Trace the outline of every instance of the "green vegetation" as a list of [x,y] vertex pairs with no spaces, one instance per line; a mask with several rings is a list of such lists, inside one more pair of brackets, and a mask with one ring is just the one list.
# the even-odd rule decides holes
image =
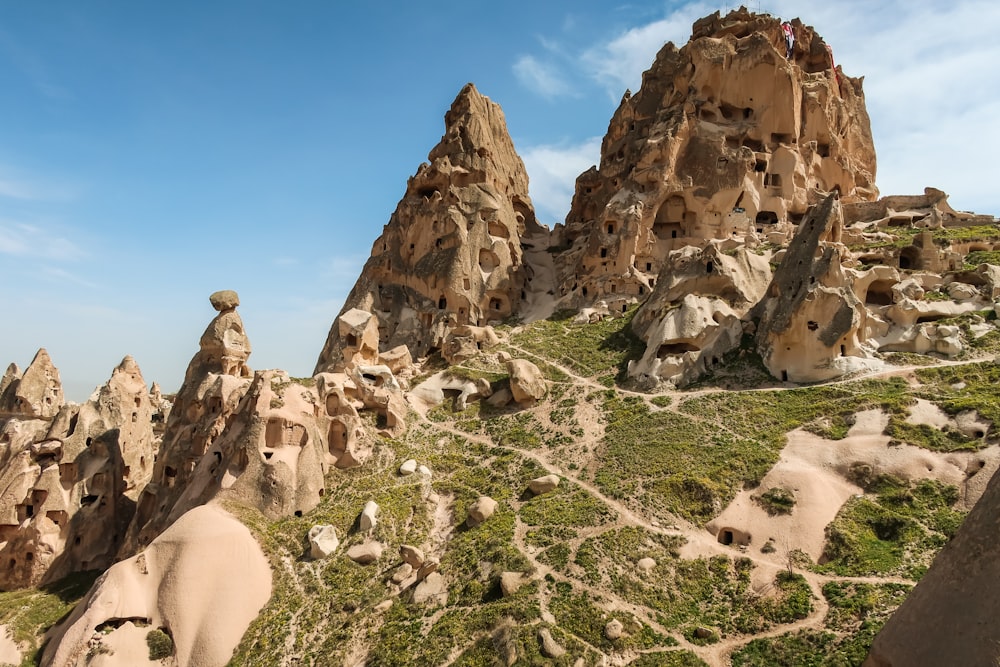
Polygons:
[[780,514],[791,514],[795,503],[794,493],[790,490],[778,487],[773,487],[754,499],[765,509],[769,516],[774,516]]
[[166,659],[174,654],[174,646],[171,636],[161,629],[157,628],[149,631],[146,636],[146,641],[149,651],[149,660],[153,661],[158,660]]
[[518,333],[511,335],[511,343],[530,352],[565,366],[584,377],[594,377],[612,372],[620,380],[624,380],[628,361],[639,358],[645,349],[644,343],[632,333],[630,325],[637,308],[634,306],[620,317],[608,317],[598,323],[574,324],[571,320],[575,313],[568,311],[560,311],[547,320],[538,321],[526,326]]
[[991,251],[973,251],[967,254],[964,261],[966,269],[974,269],[980,265],[985,263],[1000,266],[1000,250],[995,250]]
[[642,655],[633,662],[629,663],[630,667],[707,667],[707,664],[690,651],[684,650],[673,650],[653,653],[647,653]]
[[0,622],[7,627],[14,641],[29,648],[25,655],[21,664],[26,667],[37,664],[43,634],[69,612],[87,592],[99,574],[99,570],[73,574],[57,582],[43,586],[38,589],[28,589],[0,592]]

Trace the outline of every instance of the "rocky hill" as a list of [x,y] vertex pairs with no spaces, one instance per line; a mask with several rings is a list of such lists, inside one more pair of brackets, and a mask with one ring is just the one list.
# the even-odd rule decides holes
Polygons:
[[[602,144],[601,165],[581,174],[567,222],[550,231],[535,222],[524,172],[498,105],[467,84],[445,115],[445,135],[412,177],[320,352],[313,378],[249,369],[251,347],[233,290],[210,295],[215,311],[176,395],[148,388],[130,356],[85,404],[65,403],[56,366],[42,349],[23,373],[12,363],[0,385],[0,663],[66,666],[161,665],[848,665],[873,664],[996,664],[996,618],[988,566],[1000,454],[997,354],[1000,350],[1000,226],[993,217],[955,211],[941,192],[879,198],[862,82],[833,67],[829,49],[814,29],[794,20],[795,47],[788,54],[778,19],[741,10],[696,21],[688,45],[664,45],[635,95],[626,93]],[[950,625],[933,616],[942,607],[954,611]]]

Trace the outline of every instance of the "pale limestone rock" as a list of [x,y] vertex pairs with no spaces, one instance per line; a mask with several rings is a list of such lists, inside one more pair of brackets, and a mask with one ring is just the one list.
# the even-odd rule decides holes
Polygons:
[[400,584],[410,577],[413,572],[413,566],[405,562],[396,569],[391,577],[391,581],[395,584]]
[[7,415],[19,417],[50,420],[57,415],[64,402],[63,391],[58,370],[45,349],[41,348],[22,375],[14,363],[9,366],[0,383],[0,417]]
[[510,379],[510,390],[515,401],[520,404],[532,404],[545,396],[547,390],[544,377],[538,367],[530,361],[522,359],[513,359],[505,363]]
[[362,565],[367,565],[375,562],[381,557],[383,550],[383,546],[377,542],[368,542],[355,545],[347,549],[346,554],[353,561]]
[[505,387],[495,392],[485,401],[490,405],[497,408],[506,406],[513,400],[513,396],[511,390]]
[[437,571],[440,567],[440,562],[438,558],[434,557],[429,557],[420,566],[416,573],[416,580],[421,581],[423,580],[432,573]]
[[392,606],[394,602],[393,599],[390,598],[382,601],[373,607],[373,611],[377,613],[381,613],[389,610]]
[[417,473],[424,477],[428,478],[432,476],[432,472],[430,468],[422,464],[417,467]]
[[361,513],[359,520],[359,529],[363,532],[369,532],[373,530],[377,524],[377,514],[379,510],[378,504],[373,501],[368,501],[365,505]]
[[[536,221],[528,193],[528,175],[511,142],[501,109],[468,83],[457,96],[445,118],[445,134],[408,183],[406,193],[372,248],[371,256],[346,301],[343,313],[356,308],[373,314],[383,332],[379,340],[385,349],[406,345],[415,359],[437,349],[446,350],[445,342],[451,332],[462,326],[482,327],[503,320],[516,312],[528,280],[521,241],[524,235],[546,232]],[[316,371],[331,370],[342,358],[347,342],[335,321],[316,367]]]
[[549,628],[541,628],[538,633],[538,637],[542,654],[546,657],[557,659],[565,655],[566,649],[559,644],[552,636]]
[[550,474],[536,478],[528,482],[528,489],[535,495],[539,495],[553,491],[559,485],[560,479],[558,475]]
[[403,476],[407,476],[412,474],[416,471],[417,467],[417,463],[415,459],[408,459],[401,464],[398,471],[399,475]]
[[416,604],[430,604],[441,605],[445,604],[448,595],[446,582],[440,573],[436,572],[432,572],[424,579],[417,584],[413,591],[413,602]]
[[400,558],[406,563],[410,565],[414,568],[420,568],[425,561],[425,557],[423,551],[417,547],[403,544],[399,548]]
[[637,563],[637,568],[642,572],[649,572],[656,566],[656,562],[653,558],[649,557],[645,557],[640,559]]
[[466,523],[470,528],[474,528],[491,517],[494,513],[498,505],[497,501],[487,496],[480,496],[469,508]]
[[239,297],[236,291],[230,290],[223,290],[212,293],[209,298],[211,304],[216,311],[221,312],[234,309],[240,305]]
[[953,282],[948,284],[947,288],[948,294],[954,300],[958,301],[981,298],[981,296],[977,288],[972,285],[958,282]]
[[501,574],[500,579],[500,588],[503,597],[508,597],[514,595],[528,580],[522,572],[512,572],[508,571]]
[[311,528],[308,533],[308,539],[310,546],[310,557],[316,560],[326,558],[338,548],[340,543],[336,533],[335,528],[331,525],[316,525]]
[[609,640],[614,641],[621,638],[624,634],[624,625],[617,619],[613,619],[605,625],[604,632],[605,637]]

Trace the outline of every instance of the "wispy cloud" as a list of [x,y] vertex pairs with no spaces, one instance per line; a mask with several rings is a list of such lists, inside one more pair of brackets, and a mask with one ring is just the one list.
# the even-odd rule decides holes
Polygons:
[[576,144],[558,145],[540,145],[529,147],[521,152],[530,180],[530,195],[540,222],[547,224],[561,222],[569,211],[574,191],[576,177],[591,166],[599,163],[601,141],[600,137],[593,137]]
[[558,66],[550,62],[544,62],[530,55],[523,55],[514,63],[513,70],[518,80],[529,89],[543,97],[549,99],[565,96],[570,96],[575,94],[573,87]]
[[63,268],[52,266],[42,266],[39,270],[42,275],[54,282],[62,284],[70,284],[82,287],[91,288],[97,287],[96,284],[69,271]]
[[29,258],[53,260],[75,260],[84,256],[83,250],[75,243],[58,232],[35,225],[14,221],[0,219],[0,254]]

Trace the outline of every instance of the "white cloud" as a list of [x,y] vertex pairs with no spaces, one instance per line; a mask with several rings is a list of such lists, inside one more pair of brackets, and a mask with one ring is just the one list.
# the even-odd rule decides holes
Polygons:
[[513,70],[518,80],[525,86],[543,97],[550,99],[562,96],[571,96],[575,94],[573,87],[565,78],[560,69],[552,63],[543,62],[530,55],[520,56],[513,66]]
[[33,225],[20,222],[0,219],[0,255],[6,255],[54,260],[72,260],[84,256],[82,249],[73,242],[55,232]]
[[529,176],[530,194],[535,210],[540,222],[550,226],[556,222],[562,222],[569,211],[574,191],[576,177],[591,166],[599,163],[601,141],[601,137],[593,137],[576,144],[562,145],[536,145],[520,151]]

